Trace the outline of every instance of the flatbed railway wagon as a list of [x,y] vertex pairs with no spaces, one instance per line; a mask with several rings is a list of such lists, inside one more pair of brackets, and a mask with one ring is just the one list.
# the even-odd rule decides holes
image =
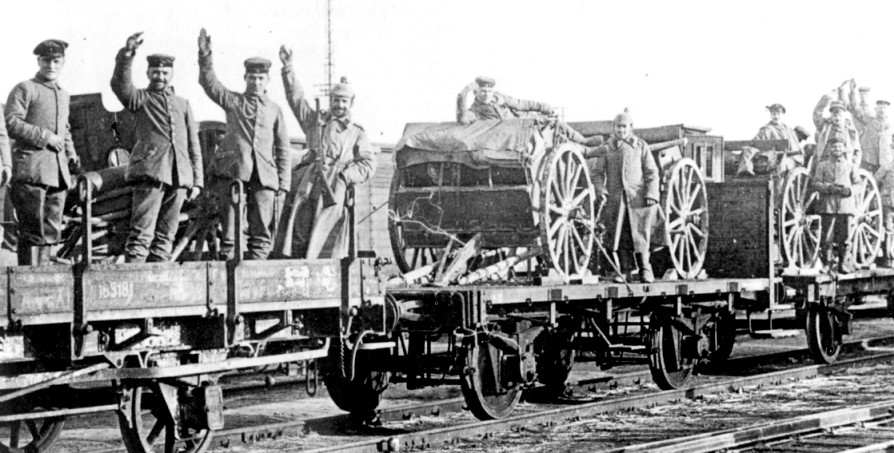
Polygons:
[[[186,451],[192,453],[202,452],[210,445],[215,431],[224,428],[224,399],[218,379],[228,373],[275,364],[305,361],[309,370],[318,370],[334,402],[345,410],[356,411],[357,405],[377,404],[381,390],[355,377],[354,364],[362,365],[375,346],[370,339],[388,334],[383,290],[377,275],[380,264],[370,252],[357,252],[356,241],[351,241],[346,259],[242,261],[203,261],[130,264],[103,262],[96,257],[96,228],[106,221],[93,211],[108,201],[94,195],[97,173],[89,172],[78,179],[78,189],[69,197],[76,206],[74,246],[81,251],[70,255],[71,264],[47,263],[37,266],[0,267],[0,452],[49,452],[67,417],[87,413],[115,411],[124,445],[130,453]],[[107,165],[108,156],[128,157],[125,152],[96,153],[91,165],[96,169]],[[245,208],[238,182],[234,182],[231,202]],[[237,217],[237,257],[242,257],[243,229]],[[347,211],[353,227],[353,202]]]
[[[496,148],[510,158],[489,162],[473,157],[495,157],[478,146],[489,140],[460,140],[470,132],[454,125],[409,125],[395,152],[395,180],[392,184],[391,212],[395,254],[404,257],[405,279],[389,289],[386,304],[393,305],[399,321],[392,337],[399,346],[379,362],[415,387],[438,384],[438,376],[457,375],[468,406],[480,419],[508,416],[525,390],[541,384],[550,395],[561,395],[578,351],[588,351],[603,367],[626,362],[648,363],[655,381],[661,388],[683,387],[701,362],[725,360],[735,341],[734,307],[767,304],[779,284],[769,250],[773,237],[772,187],[760,182],[729,186],[722,181],[722,138],[706,135],[707,130],[679,125],[639,130],[635,133],[653,145],[661,173],[665,230],[681,238],[670,241],[667,279],[648,284],[607,282],[598,275],[606,270],[589,263],[575,271],[543,250],[565,248],[551,245],[548,233],[567,211],[589,215],[590,210],[567,206],[558,195],[573,194],[563,200],[587,199],[589,168],[575,159],[581,154],[577,145],[554,140],[552,128],[529,123],[503,124],[509,147]],[[604,249],[595,219],[598,206],[591,217],[569,214],[570,222],[591,222],[594,255]],[[572,124],[586,134],[607,133],[611,123]],[[478,251],[465,267],[453,264],[468,256],[469,247]],[[560,202],[552,203],[544,193],[552,192]],[[446,349],[432,348],[439,339]]]

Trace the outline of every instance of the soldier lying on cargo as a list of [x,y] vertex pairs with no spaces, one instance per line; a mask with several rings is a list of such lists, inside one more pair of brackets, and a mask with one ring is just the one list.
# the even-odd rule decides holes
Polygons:
[[[494,91],[495,79],[488,77],[480,76],[462,90],[457,97],[457,121],[462,124],[470,124],[478,120],[503,119],[521,117],[523,112],[536,112],[551,117],[556,115],[556,110],[548,104],[536,101],[516,99]],[[557,129],[571,141],[580,144],[588,146],[596,146],[602,143],[602,137],[597,135],[587,138],[563,122],[557,121]],[[474,93],[474,102],[472,97]]]

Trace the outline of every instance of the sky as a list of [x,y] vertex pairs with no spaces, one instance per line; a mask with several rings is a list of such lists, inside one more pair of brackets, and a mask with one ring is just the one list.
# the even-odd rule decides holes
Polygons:
[[[566,121],[606,120],[628,107],[638,128],[681,123],[710,127],[728,140],[750,139],[768,119],[767,105],[780,102],[787,107],[787,124],[812,126],[811,113],[818,99],[849,78],[872,88],[870,98],[894,100],[894,55],[890,54],[894,3],[881,1],[722,1],[440,0],[331,0],[334,80],[345,74],[357,93],[352,115],[377,143],[397,142],[407,122],[454,121],[456,94],[479,74],[495,77],[497,91],[519,98],[544,101],[560,108]],[[145,55],[160,52],[176,56],[174,84],[177,93],[189,100],[199,120],[224,120],[224,112],[207,97],[198,84],[197,37],[202,26],[211,36],[218,78],[232,90],[243,91],[243,59],[258,55],[274,61],[268,92],[287,112],[290,136],[303,136],[286,105],[279,71],[278,50],[282,43],[293,49],[296,74],[312,97],[326,81],[326,0],[179,1],[43,0],[39,2],[3,1],[2,7],[0,91],[8,92],[18,82],[32,77],[38,67],[32,49],[42,39],[57,38],[71,43],[60,83],[71,94],[102,92],[107,110],[121,110],[109,87],[116,52],[133,32],[143,31],[144,42],[133,71],[136,86],[146,86]]]

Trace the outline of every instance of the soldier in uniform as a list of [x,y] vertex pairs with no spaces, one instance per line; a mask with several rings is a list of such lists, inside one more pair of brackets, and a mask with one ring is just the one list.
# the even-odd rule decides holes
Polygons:
[[[10,138],[16,142],[13,152],[11,199],[17,213],[19,230],[18,261],[19,265],[37,265],[49,262],[51,247],[61,240],[62,213],[67,189],[72,185],[69,165],[75,169],[79,163],[72,140],[68,121],[70,96],[56,82],[65,63],[65,54],[68,44],[59,40],[47,40],[40,43],[34,50],[40,70],[33,79],[19,83],[10,93],[5,109],[5,117]],[[4,154],[1,180],[9,179],[9,156]]]
[[125,179],[133,189],[130,231],[125,246],[126,262],[170,261],[172,244],[179,224],[179,215],[183,201],[195,199],[203,185],[202,156],[198,138],[198,127],[188,101],[176,95],[170,83],[173,76],[173,57],[160,54],[148,55],[147,75],[150,81],[147,89],[135,89],[131,75],[134,56],[142,41],[140,32],[128,37],[125,47],[118,52],[111,88],[124,107],[135,114],[135,141]]
[[876,102],[874,115],[870,109],[868,101],[869,87],[862,87],[858,90],[859,94],[855,93],[856,83],[853,79],[849,82],[850,92],[848,108],[860,137],[862,156],[860,167],[875,174],[880,168],[886,168],[894,164],[894,155],[891,148],[893,131],[887,116],[887,109],[891,102],[880,100]]
[[849,224],[856,213],[856,203],[853,194],[853,188],[859,181],[856,173],[857,165],[847,158],[845,141],[842,137],[832,136],[825,142],[830,157],[820,162],[814,175],[813,190],[819,193],[819,212],[821,216],[822,229],[825,233],[822,244],[823,256],[827,263],[831,261],[831,248],[834,243],[836,247],[839,272],[848,273],[855,271],[850,252],[850,246],[848,242]]
[[[303,154],[292,180],[293,185],[286,203],[274,250],[279,255],[300,258],[341,257],[346,255],[348,242],[348,226],[345,221],[345,204],[348,187],[367,182],[372,177],[376,167],[375,149],[370,143],[363,127],[354,121],[350,111],[354,101],[354,92],[345,79],[331,88],[329,111],[316,112],[305,98],[303,88],[297,80],[292,67],[292,52],[283,46],[280,51],[280,58],[283,64],[282,75],[288,102],[302,129],[308,138],[309,149],[315,150],[322,155]],[[327,207],[323,205],[321,184],[327,184],[331,187],[335,204]],[[313,143],[318,114],[322,122],[321,143]],[[323,168],[321,177],[315,169],[316,159],[320,159]]]
[[211,99],[226,111],[227,131],[224,141],[214,155],[210,171],[213,176],[211,186],[219,201],[223,238],[220,251],[223,259],[233,259],[234,247],[235,206],[230,202],[230,183],[235,179],[241,180],[248,199],[247,214],[249,235],[247,259],[266,259],[272,247],[273,239],[274,200],[278,193],[284,193],[289,190],[291,182],[291,159],[289,139],[281,108],[267,96],[266,89],[269,79],[270,61],[262,58],[250,58],[244,61],[246,89],[241,93],[228,90],[215,76],[212,61],[211,40],[203,28],[198,39],[199,48],[200,84]]
[[[487,120],[517,118],[524,112],[537,112],[547,116],[555,116],[556,112],[554,108],[548,104],[535,101],[518,99],[505,95],[494,90],[495,80],[489,77],[480,76],[462,90],[457,98],[457,122],[467,125],[479,120]],[[573,142],[588,146],[595,146],[602,143],[602,137],[598,135],[587,138],[563,122],[558,122],[557,127]],[[474,94],[474,100],[469,106],[469,101],[472,94]]]
[[[825,158],[825,152],[829,138],[835,136],[843,140],[845,147],[845,152],[852,161],[858,164],[862,161],[862,153],[860,141],[857,131],[846,115],[846,106],[841,99],[845,99],[844,85],[837,90],[838,100],[833,100],[833,94],[827,94],[822,97],[814,109],[813,116],[814,123],[817,130],[816,163]],[[828,118],[824,114],[827,107],[830,113]]]
[[641,281],[645,283],[653,283],[654,277],[650,261],[650,242],[652,229],[657,217],[657,202],[659,198],[659,175],[657,165],[647,143],[633,134],[633,121],[630,113],[624,112],[614,117],[613,136],[603,145],[586,149],[585,155],[588,159],[597,193],[606,200],[601,217],[615,223],[609,230],[612,238],[612,249],[621,270],[614,275],[614,282],[624,282],[630,278],[623,274],[632,270],[631,255],[635,258]]
[[[776,103],[766,107],[770,114],[770,121],[765,125],[761,127],[753,140],[786,140],[789,144],[789,151],[777,162],[775,153],[770,153],[769,157],[771,168],[775,167],[778,174],[784,174],[791,169],[804,163],[800,142],[794,129],[783,122],[786,110],[782,104]],[[754,175],[754,160],[761,151],[751,147],[746,147],[741,154],[737,174],[747,174]]]

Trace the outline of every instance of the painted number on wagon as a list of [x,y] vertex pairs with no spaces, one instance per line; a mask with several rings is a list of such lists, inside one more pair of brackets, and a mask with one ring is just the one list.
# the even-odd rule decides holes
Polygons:
[[102,299],[119,298],[127,298],[133,296],[133,282],[122,281],[120,282],[111,282],[104,284],[100,284],[98,290],[98,298]]

